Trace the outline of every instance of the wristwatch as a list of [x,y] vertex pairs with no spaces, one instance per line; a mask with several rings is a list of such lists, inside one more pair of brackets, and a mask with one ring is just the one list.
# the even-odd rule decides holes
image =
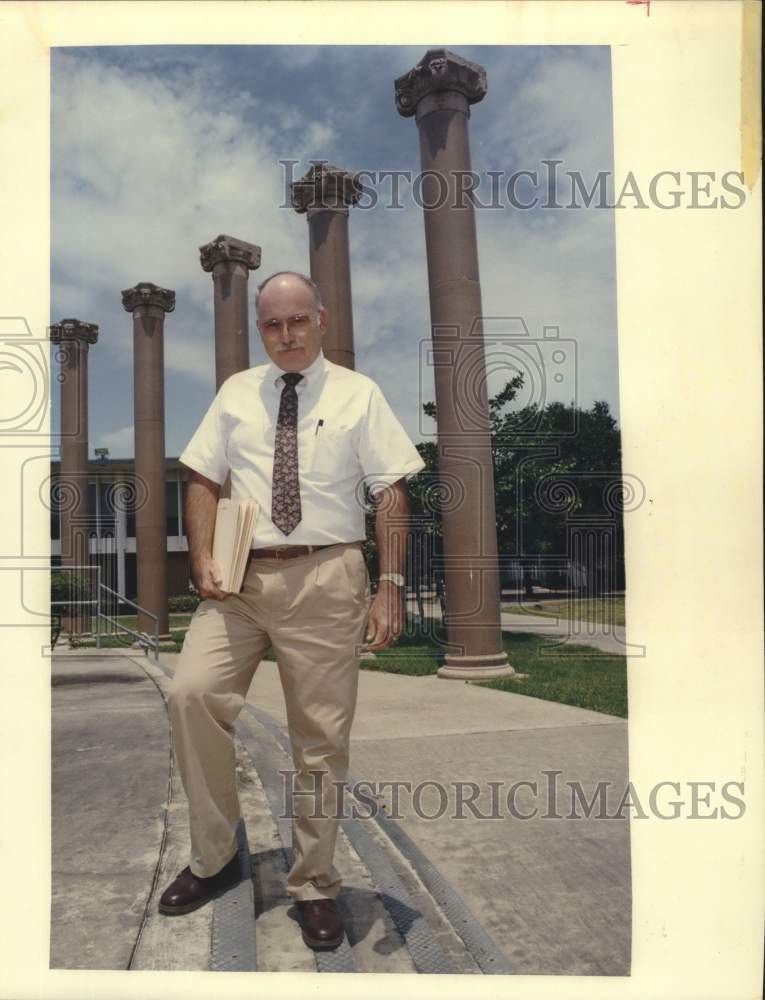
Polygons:
[[384,573],[379,576],[379,583],[388,580],[397,586],[402,587],[405,585],[405,578],[402,574],[396,573]]

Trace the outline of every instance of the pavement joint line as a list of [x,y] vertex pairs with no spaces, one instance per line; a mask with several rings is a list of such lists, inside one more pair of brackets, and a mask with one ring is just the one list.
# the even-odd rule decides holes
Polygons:
[[[397,822],[384,814],[377,813],[374,818],[378,826],[412,867],[481,971],[486,974],[511,974],[507,957],[481,925],[462,898]],[[278,829],[287,868],[291,867],[291,823],[280,815],[276,789],[270,779],[275,779],[275,769],[253,745],[265,749],[251,737],[255,735],[250,732],[250,739],[242,740],[260,776]],[[360,820],[344,820],[341,825],[352,844],[369,868],[376,885],[380,885],[391,872],[408,900],[408,893],[393,869],[383,872],[384,866],[391,865],[363,827],[349,831],[346,825]],[[269,714],[246,702],[244,708],[249,716],[260,724],[271,736],[275,744],[284,755],[290,757],[289,737],[284,728]],[[413,940],[417,955],[413,951],[407,936],[402,930],[403,919],[394,895],[380,892],[383,902],[409,947],[418,970],[423,971],[418,963],[426,963],[432,958],[415,932]],[[627,721],[618,719],[614,721],[592,722],[561,727],[538,727],[510,732],[516,734],[551,729],[622,725]],[[315,955],[320,972],[323,961],[331,953],[316,951]],[[369,856],[379,852],[378,874],[373,870],[374,863]],[[169,678],[173,675],[161,662],[157,665]],[[348,784],[355,785],[355,778],[348,774]],[[245,722],[240,712],[238,725]],[[323,971],[344,971],[326,967]],[[143,669],[143,661],[137,661]]]
[[[434,865],[398,824],[389,817],[382,817],[378,814],[374,818],[387,837],[409,862],[482,972],[486,974],[511,974],[507,957],[483,928],[467,905]],[[372,851],[379,855],[376,859],[382,877],[383,864],[390,869],[384,873],[396,888],[398,895],[380,893],[382,900],[407,944],[418,971],[426,971],[420,966],[437,965],[442,973],[454,971],[447,957],[434,939],[432,944],[438,952],[431,950],[417,928],[412,935],[410,926],[405,934],[401,929],[406,923],[405,916],[396,904],[403,898],[410,899],[408,892],[393,868],[366,831],[348,830],[346,824],[359,821],[346,820],[341,824],[352,844],[365,862]],[[241,739],[259,773],[276,821],[287,866],[291,866],[290,854],[291,826],[288,820],[281,818],[276,800],[276,791],[271,782],[274,772],[257,752],[253,753],[253,738]],[[262,725],[285,755],[289,757],[289,739],[287,734],[271,715],[245,702],[243,707],[247,714]],[[321,965],[330,953],[314,952],[318,969],[322,971]],[[370,865],[370,872],[378,886],[385,878],[378,878]],[[420,913],[419,917],[431,938],[432,933]],[[173,676],[161,662],[160,667],[167,676]],[[237,725],[241,728],[244,721],[241,712]],[[353,776],[348,776],[349,784],[354,784]],[[326,967],[323,971],[343,971]],[[258,755],[262,764],[258,768]]]
[[[429,739],[444,739],[455,736],[494,735],[506,734],[517,735],[533,732],[556,730],[622,725],[626,723],[628,719],[616,717],[613,721],[600,722],[593,719],[582,723],[572,723],[564,725],[556,725],[527,727],[516,729],[468,730],[440,733],[426,733],[424,736]],[[376,742],[383,738],[386,742],[423,739],[423,734],[413,734],[411,735],[376,737],[370,737],[358,741],[366,743]]]
[[[462,898],[397,822],[391,818],[378,813],[373,817],[382,831],[411,865],[482,972],[486,974],[508,974],[512,972],[506,955],[481,925]],[[245,703],[245,709],[261,723],[285,750],[288,743],[287,735],[275,720],[267,712]],[[342,820],[342,826],[352,843],[357,831],[349,832],[348,826],[361,823],[358,819]],[[368,862],[361,850],[378,849],[365,830],[360,839],[369,838],[363,849],[356,848],[359,854]],[[357,783],[352,775],[348,775],[347,779],[350,786]],[[392,873],[405,893],[405,889],[391,867]],[[398,927],[397,912],[390,913]],[[380,860],[390,864],[380,850]],[[371,864],[370,869],[377,884],[378,880]],[[412,953],[413,960],[418,964],[418,956]],[[438,971],[453,971],[451,968]]]
[[[237,830],[238,853],[242,879],[240,883],[213,899],[213,917],[209,958],[209,970],[214,971],[257,971],[256,930],[252,865],[244,821],[240,820]],[[139,933],[131,954],[131,964],[137,950],[141,933],[148,917],[148,906],[155,893],[167,835],[167,825],[169,806],[171,802],[172,776],[175,758],[172,729],[170,725],[170,767],[167,804],[159,856],[149,897]],[[132,662],[137,663],[156,686],[162,697],[166,713],[168,712],[166,695],[141,658],[131,657]],[[174,675],[160,662],[151,664],[155,668],[159,668],[168,679]]]
[[389,816],[379,815],[374,819],[404,857],[409,861],[478,966],[484,974],[509,974],[513,971],[506,955],[481,925],[460,895],[453,888],[438,869],[395,821]]
[[[436,940],[430,927],[423,915],[414,904],[406,887],[382,848],[372,837],[359,818],[348,818],[341,821],[341,827],[359,856],[368,868],[381,900],[406,944],[418,974],[453,974],[458,970]],[[271,717],[250,705],[244,705],[248,712],[270,735],[279,751],[286,758],[290,757],[287,748],[290,742]],[[268,777],[258,769],[265,787]],[[257,737],[253,733],[247,740],[252,743]],[[339,971],[326,968],[320,967],[320,971]],[[271,723],[264,722],[261,715]]]
[[168,725],[168,772],[166,798],[161,836],[157,859],[140,924],[132,947],[126,968],[131,969],[137,953],[145,927],[149,918],[149,908],[157,890],[162,860],[165,850],[168,834],[168,822],[170,806],[172,801],[172,783],[175,759],[172,736],[165,694],[155,678],[145,669],[143,663],[131,657],[131,662],[138,665],[144,674],[155,687],[162,701]]
[[215,897],[211,935],[209,966],[210,971],[257,971],[257,945],[251,858],[244,821],[240,819],[237,830],[238,855],[240,866],[241,881],[234,887]]
[[435,938],[424,916],[415,906],[403,882],[382,849],[372,838],[359,819],[353,818],[343,821],[342,826],[351,843],[370,871],[382,901],[407,945],[418,973],[425,974],[454,974],[457,970]]
[[[285,871],[291,868],[293,855],[291,845],[292,829],[290,820],[283,816],[280,808],[281,802],[278,789],[277,766],[273,756],[258,738],[250,719],[244,718],[240,715],[236,727],[237,733],[259,776],[269,804],[281,840]],[[335,950],[312,950],[318,972],[349,973],[357,971],[352,950],[346,935],[341,944]],[[282,747],[275,741],[274,750],[283,753]]]
[[[471,955],[481,971],[497,974],[505,970],[497,968],[483,968],[479,955],[472,951],[459,923],[458,914],[459,906],[455,909],[455,903],[462,903],[469,918],[476,923],[485,941],[496,947],[492,940],[477,923],[475,918],[459,895],[445,882],[445,892],[439,893],[436,881],[440,874],[436,868],[399,825],[389,817],[376,815],[377,827],[398,849],[398,855],[393,851],[389,852],[378,843],[378,847],[398,865],[399,872],[409,873],[409,868],[401,864],[401,856],[409,861],[412,869],[418,876],[422,885],[427,889],[434,904],[443,914],[457,936],[461,938],[466,947],[467,952]],[[247,718],[240,720],[249,726],[256,721],[260,723],[256,738],[258,744],[267,748],[274,745],[274,752],[289,746],[286,730],[278,720],[262,710],[246,703]],[[162,686],[156,682],[160,671],[168,678],[173,678],[174,672],[161,661],[155,662],[144,658],[141,654],[132,654],[124,653],[125,658],[132,662],[151,678],[162,692]],[[510,732],[514,735],[526,732],[543,731],[553,728],[564,729],[592,729],[601,727],[612,728],[618,725],[626,725],[627,720],[616,717],[602,722],[597,721],[560,727],[532,727],[532,729],[487,731],[486,732]],[[95,650],[88,650],[75,657],[67,656],[61,659],[90,659],[99,652]],[[132,961],[140,940],[142,925],[138,932],[139,936],[131,954]],[[154,875],[155,881],[159,870],[159,864]],[[378,893],[386,906],[388,906],[381,893]],[[494,965],[489,954],[487,961]],[[349,781],[355,783],[352,776],[348,776]],[[508,958],[500,952],[504,962]],[[318,953],[313,952],[318,964]],[[326,968],[322,971],[339,971]],[[162,849],[160,845],[160,860],[162,856]],[[481,941],[477,942],[480,951]],[[457,918],[457,924],[453,918]]]

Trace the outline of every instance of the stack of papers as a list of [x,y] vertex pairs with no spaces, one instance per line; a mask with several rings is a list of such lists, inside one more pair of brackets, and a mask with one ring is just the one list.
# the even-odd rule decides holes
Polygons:
[[222,498],[218,502],[213,540],[212,556],[220,568],[222,577],[221,590],[239,593],[242,585],[249,552],[251,547],[259,506],[253,498]]

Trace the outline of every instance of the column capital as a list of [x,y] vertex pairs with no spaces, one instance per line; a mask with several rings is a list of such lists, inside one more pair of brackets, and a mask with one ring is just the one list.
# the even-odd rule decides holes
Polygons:
[[359,175],[342,169],[322,161],[313,164],[303,178],[290,184],[292,202],[292,206],[299,215],[312,210],[329,210],[342,211],[347,214],[349,206],[357,203],[364,192]]
[[71,318],[62,320],[49,326],[50,341],[54,344],[59,344],[66,340],[78,340],[88,344],[96,344],[98,337],[99,329],[98,325],[83,322],[77,319]]
[[169,313],[175,309],[175,292],[158,286],[150,282],[142,282],[129,289],[122,291],[122,303],[125,310],[133,313],[139,306],[156,306]]
[[203,270],[210,273],[217,264],[224,262],[238,262],[244,264],[250,271],[259,268],[261,261],[261,247],[245,241],[227,235],[221,234],[209,243],[199,247],[200,253],[200,262]]
[[484,68],[444,48],[428,49],[418,64],[412,69],[395,80],[395,103],[399,114],[407,118],[414,115],[422,98],[434,93],[445,91],[455,91],[464,96],[468,105],[481,101],[487,92],[486,72]]

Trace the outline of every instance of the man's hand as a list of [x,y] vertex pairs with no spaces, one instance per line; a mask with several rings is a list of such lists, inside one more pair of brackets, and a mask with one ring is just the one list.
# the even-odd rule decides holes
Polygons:
[[366,633],[366,649],[372,652],[379,651],[393,644],[399,637],[403,628],[403,588],[397,586],[389,580],[381,583],[377,594],[369,610]]
[[218,563],[211,557],[204,557],[192,565],[192,575],[196,587],[201,597],[217,600],[222,600],[226,598],[229,592],[221,590],[222,574]]
[[220,485],[192,470],[186,494],[184,518],[189,545],[190,564],[192,578],[201,597],[223,601],[229,592],[221,590],[222,576],[219,564],[211,557],[215,521],[220,489]]

